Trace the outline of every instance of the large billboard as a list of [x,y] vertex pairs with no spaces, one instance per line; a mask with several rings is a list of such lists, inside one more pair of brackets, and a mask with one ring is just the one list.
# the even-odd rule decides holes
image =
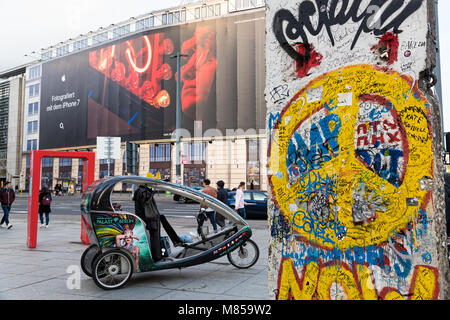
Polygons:
[[180,68],[181,103],[182,109],[181,126],[193,134],[198,131],[200,122],[202,133],[209,129],[219,129],[225,134],[226,129],[263,129],[265,125],[264,81],[265,77],[264,54],[264,11],[259,11],[223,18],[156,29],[51,61],[43,64],[41,104],[40,139],[40,149],[60,148],[95,145],[97,136],[121,136],[123,141],[134,141],[167,138],[176,128],[176,81],[177,59],[171,57],[178,52],[186,54],[182,59]]

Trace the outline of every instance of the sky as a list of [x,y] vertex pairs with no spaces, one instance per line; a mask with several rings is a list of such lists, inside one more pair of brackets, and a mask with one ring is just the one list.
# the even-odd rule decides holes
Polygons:
[[[123,21],[133,17],[153,11],[177,6],[187,2],[193,2],[188,0],[63,0],[18,0],[14,1],[0,0],[0,37],[2,45],[0,47],[0,72],[26,63],[36,59],[24,56],[29,55],[38,56],[31,52],[37,52],[41,49],[95,30],[101,27],[107,27],[111,24]],[[450,22],[445,13],[450,12],[450,0],[439,0],[439,6],[440,17],[439,22],[440,44],[443,117],[445,132],[450,131]]]

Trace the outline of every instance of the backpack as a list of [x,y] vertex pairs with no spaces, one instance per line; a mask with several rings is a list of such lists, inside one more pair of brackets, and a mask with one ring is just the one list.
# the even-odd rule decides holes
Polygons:
[[51,203],[51,196],[48,194],[44,196],[42,200],[42,205],[50,205]]

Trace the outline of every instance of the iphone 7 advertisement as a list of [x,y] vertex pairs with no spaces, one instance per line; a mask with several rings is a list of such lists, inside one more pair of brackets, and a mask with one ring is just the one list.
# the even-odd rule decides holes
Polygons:
[[50,61],[43,64],[40,123],[40,148],[44,149],[95,145],[97,136],[121,136],[123,141],[133,141],[169,138],[176,127],[177,59],[173,57],[180,51],[184,56],[180,60],[181,127],[194,135],[200,120],[202,134],[209,129],[219,129],[225,134],[227,129],[257,130],[265,128],[264,78],[264,39],[265,35],[264,12],[258,12],[205,21],[155,29],[138,34]]

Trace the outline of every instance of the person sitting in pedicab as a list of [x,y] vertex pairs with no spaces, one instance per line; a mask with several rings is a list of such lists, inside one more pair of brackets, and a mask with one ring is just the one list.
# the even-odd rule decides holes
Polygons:
[[[132,230],[128,229],[125,229],[124,233],[116,236],[116,246],[119,248],[123,248],[129,251],[135,259],[136,263],[136,270],[140,269],[139,268],[139,258],[140,250],[139,246],[135,245],[134,244],[134,239],[138,240],[139,242],[140,238],[140,237],[136,235],[134,235]],[[124,242],[124,244],[122,244],[122,239]]]

